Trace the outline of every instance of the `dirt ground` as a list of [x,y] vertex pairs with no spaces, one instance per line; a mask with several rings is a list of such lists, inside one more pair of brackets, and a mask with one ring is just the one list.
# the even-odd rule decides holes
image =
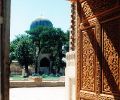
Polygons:
[[10,100],[65,100],[65,87],[36,87],[34,88],[10,88]]

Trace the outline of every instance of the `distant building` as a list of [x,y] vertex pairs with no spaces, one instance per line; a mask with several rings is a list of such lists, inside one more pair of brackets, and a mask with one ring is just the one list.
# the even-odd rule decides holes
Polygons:
[[[39,52],[41,53],[37,53],[38,59],[37,65],[38,67],[38,72],[46,74],[49,74],[51,71],[51,66],[52,62],[50,58],[51,54],[49,53],[45,53]],[[33,29],[39,26],[52,27],[53,27],[53,25],[51,21],[42,17],[36,19],[31,23],[30,28],[31,29]]]
[[39,26],[52,27],[53,27],[53,25],[51,21],[42,17],[36,19],[31,23],[30,28],[31,29],[33,29]]

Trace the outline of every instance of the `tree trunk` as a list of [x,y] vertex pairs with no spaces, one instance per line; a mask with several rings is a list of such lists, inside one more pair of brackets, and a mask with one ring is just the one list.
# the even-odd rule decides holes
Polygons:
[[28,65],[26,63],[25,68],[26,77],[30,76],[29,75]]
[[36,58],[35,67],[35,74],[38,74],[38,65],[37,60]]
[[58,66],[57,71],[58,75],[60,72],[60,66]]

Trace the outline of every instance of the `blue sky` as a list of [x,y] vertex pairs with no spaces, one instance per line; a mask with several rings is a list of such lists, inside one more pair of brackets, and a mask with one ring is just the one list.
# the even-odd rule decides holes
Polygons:
[[11,0],[11,22],[10,33],[11,31],[10,38],[11,42],[12,40],[16,38],[15,37],[16,35],[25,33],[26,30],[29,30],[31,22],[37,18],[40,18],[38,17],[43,16],[48,19],[52,22],[54,27],[59,28],[60,28],[64,31],[69,30],[70,24],[70,3],[66,0]]

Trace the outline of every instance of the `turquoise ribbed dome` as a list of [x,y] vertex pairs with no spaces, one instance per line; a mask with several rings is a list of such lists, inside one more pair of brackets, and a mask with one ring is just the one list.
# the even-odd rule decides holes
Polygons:
[[52,27],[53,27],[53,26],[52,22],[47,19],[41,17],[36,19],[31,23],[30,28],[31,29],[33,29],[39,26]]

